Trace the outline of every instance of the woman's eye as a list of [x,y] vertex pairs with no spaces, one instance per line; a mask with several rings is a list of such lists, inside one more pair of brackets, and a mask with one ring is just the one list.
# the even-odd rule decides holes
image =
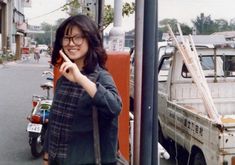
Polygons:
[[78,36],[75,36],[74,39],[76,40],[78,40],[82,37]]

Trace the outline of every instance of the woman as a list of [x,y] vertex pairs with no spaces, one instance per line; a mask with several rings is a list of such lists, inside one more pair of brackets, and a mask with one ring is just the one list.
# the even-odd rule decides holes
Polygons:
[[34,49],[34,60],[38,63],[39,63],[40,55],[40,50],[37,44],[36,47]]
[[55,42],[52,55],[52,65],[60,65],[60,71],[62,75],[57,82],[52,107],[50,113],[49,125],[44,145],[45,154],[44,155],[44,164],[57,165],[70,165],[93,164],[95,163],[92,118],[92,106],[96,107],[98,111],[100,138],[101,159],[103,164],[112,165],[116,164],[117,141],[118,125],[118,116],[121,110],[122,104],[117,89],[111,76],[105,68],[105,64],[107,57],[106,53],[102,45],[102,40],[100,34],[93,21],[85,15],[78,15],[70,17],[63,22],[57,30]]

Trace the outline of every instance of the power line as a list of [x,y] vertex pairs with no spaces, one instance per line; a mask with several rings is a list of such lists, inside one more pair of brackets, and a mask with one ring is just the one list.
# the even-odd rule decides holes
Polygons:
[[43,14],[35,17],[29,18],[26,20],[30,20],[39,18],[50,14],[59,10],[63,8],[67,5],[70,5],[72,3],[70,2],[68,3],[66,3],[60,7],[50,12],[46,13]]

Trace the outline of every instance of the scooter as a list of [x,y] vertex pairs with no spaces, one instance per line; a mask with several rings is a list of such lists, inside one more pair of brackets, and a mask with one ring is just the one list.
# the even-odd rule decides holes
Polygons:
[[[50,97],[50,91],[53,87],[53,83],[51,81],[45,83],[40,86],[42,89],[47,91],[47,93],[46,97],[44,96],[33,95],[32,97],[32,101],[33,107],[31,113],[27,118],[29,122],[27,126],[27,131],[29,134],[29,144],[31,148],[31,152],[34,157],[39,157],[41,156],[43,152],[43,148],[44,138],[49,120],[49,116],[50,110],[52,104],[52,100]],[[44,71],[42,76],[49,74],[52,76],[54,76],[52,72],[48,71]],[[54,79],[50,77],[46,78],[49,80],[53,80]]]

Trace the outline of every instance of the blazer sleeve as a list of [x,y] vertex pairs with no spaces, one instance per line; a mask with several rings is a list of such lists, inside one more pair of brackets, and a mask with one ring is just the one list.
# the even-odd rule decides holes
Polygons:
[[93,104],[96,106],[100,113],[102,113],[106,116],[115,117],[113,116],[118,116],[122,108],[122,103],[121,98],[118,93],[116,86],[112,77],[110,73],[106,71],[101,71],[96,81],[97,91],[94,97],[93,98]]

